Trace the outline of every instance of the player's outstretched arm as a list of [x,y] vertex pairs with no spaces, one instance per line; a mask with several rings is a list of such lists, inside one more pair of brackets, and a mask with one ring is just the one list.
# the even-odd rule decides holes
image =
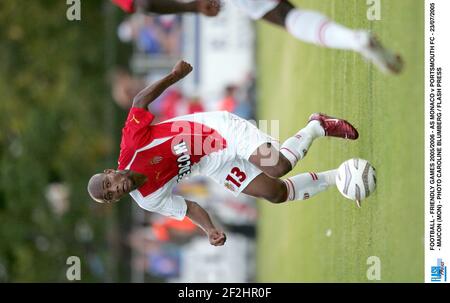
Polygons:
[[208,236],[211,245],[217,246],[221,246],[225,244],[226,240],[226,236],[223,232],[218,230],[214,225],[211,220],[209,215],[200,205],[195,202],[190,201],[186,200],[187,206],[187,211],[186,216],[188,217],[196,224],[205,231]]
[[193,70],[192,66],[188,63],[184,61],[179,61],[174,67],[171,73],[166,76],[158,81],[148,86],[141,91],[134,97],[133,102],[133,107],[145,108],[165,91],[169,87],[183,78],[189,74]]
[[201,13],[206,16],[212,17],[217,15],[220,10],[220,0],[197,0],[185,2],[174,0],[136,0],[136,6],[142,9],[147,12],[152,12],[160,14],[194,13]]

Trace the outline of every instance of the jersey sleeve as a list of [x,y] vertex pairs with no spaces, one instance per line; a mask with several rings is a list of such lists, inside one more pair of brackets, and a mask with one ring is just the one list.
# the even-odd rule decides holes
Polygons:
[[134,0],[111,0],[113,4],[117,5],[119,7],[124,11],[127,13],[134,13],[135,11]]
[[128,146],[132,146],[136,148],[140,148],[144,144],[146,144],[149,138],[150,126],[154,118],[153,114],[147,110],[142,108],[132,107],[129,113],[123,129],[123,137],[126,138]]
[[132,129],[139,129],[146,126],[150,125],[154,118],[154,115],[146,109],[137,107],[132,107],[129,112],[125,126],[126,127],[128,127]]
[[165,216],[171,217],[181,221],[186,215],[187,210],[187,206],[186,202],[184,198],[180,196],[172,194],[170,190],[165,186],[157,191],[145,197],[137,190],[130,193],[130,194],[140,207],[148,211],[156,212]]
[[148,144],[152,140],[151,127],[151,123],[155,116],[147,110],[142,108],[132,107],[129,112],[124,126],[122,130],[122,137],[120,147],[120,153],[118,163],[118,169],[125,169],[130,162],[136,150]]

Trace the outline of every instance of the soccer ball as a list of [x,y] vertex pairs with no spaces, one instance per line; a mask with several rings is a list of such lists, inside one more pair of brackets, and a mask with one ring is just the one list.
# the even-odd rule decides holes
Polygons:
[[336,176],[336,184],[338,189],[343,196],[349,199],[357,201],[357,206],[360,207],[360,201],[368,197],[371,193],[375,191],[376,185],[376,172],[372,165],[366,160],[357,158],[353,158],[344,162],[339,166],[337,175]]

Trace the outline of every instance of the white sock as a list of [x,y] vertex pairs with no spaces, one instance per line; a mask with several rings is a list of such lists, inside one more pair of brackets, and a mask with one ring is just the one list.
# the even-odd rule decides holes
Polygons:
[[358,52],[361,48],[361,31],[350,29],[334,22],[324,15],[318,12],[309,10],[292,9],[288,14],[285,21],[285,24],[287,31],[300,40],[306,42],[331,48],[353,50]]
[[289,161],[291,163],[291,167],[294,168],[298,161],[305,157],[310,146],[315,138],[325,135],[325,132],[319,122],[314,120],[308,123],[308,125],[293,136],[286,140],[281,146],[280,151]]
[[305,200],[325,190],[329,187],[335,184],[335,178],[337,173],[337,169],[333,170],[317,173],[312,172],[300,174],[283,180],[286,185],[287,189],[287,201],[300,200]]

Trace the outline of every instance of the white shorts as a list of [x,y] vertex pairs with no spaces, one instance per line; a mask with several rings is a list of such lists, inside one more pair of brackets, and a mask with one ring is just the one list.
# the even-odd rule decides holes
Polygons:
[[211,177],[215,181],[226,188],[237,196],[257,176],[263,172],[260,169],[248,161],[251,155],[256,151],[258,147],[266,143],[270,143],[276,147],[279,143],[274,138],[261,131],[253,124],[231,113],[224,111],[216,112],[205,112],[182,116],[169,120],[172,121],[180,120],[187,121],[191,121],[203,124],[217,131],[227,142],[225,149],[215,152],[203,157],[198,164],[194,165],[192,169],[193,174],[199,174]]
[[247,14],[250,18],[255,19],[260,19],[267,13],[272,10],[278,5],[281,0],[228,0],[231,2],[242,11]]

